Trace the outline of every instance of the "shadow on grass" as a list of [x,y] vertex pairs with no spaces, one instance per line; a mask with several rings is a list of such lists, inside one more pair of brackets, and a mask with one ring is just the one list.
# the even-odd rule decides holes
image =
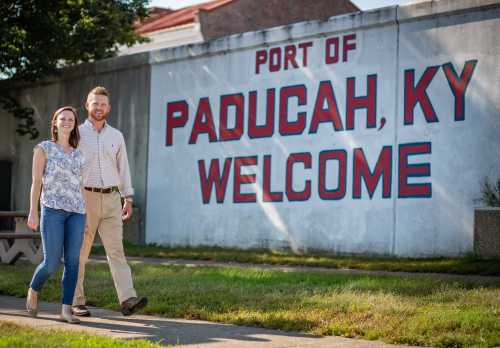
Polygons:
[[[340,255],[324,253],[310,253],[303,255],[293,253],[289,251],[277,251],[258,249],[243,250],[217,247],[175,248],[153,244],[139,245],[126,242],[124,244],[127,256],[172,259],[218,262],[235,262],[247,264],[264,264],[297,266],[322,267],[336,269],[343,269],[378,270],[396,272],[417,272],[462,274],[500,276],[500,258],[492,259],[481,259],[471,255],[463,257],[445,258],[408,258],[374,255],[370,256]],[[98,245],[93,247],[92,254],[97,255],[105,255],[104,248]]]

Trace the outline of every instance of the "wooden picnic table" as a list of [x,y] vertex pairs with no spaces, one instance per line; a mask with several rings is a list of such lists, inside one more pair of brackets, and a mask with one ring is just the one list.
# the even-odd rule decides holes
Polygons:
[[42,246],[40,242],[41,237],[39,232],[36,232],[29,229],[26,224],[28,214],[24,211],[0,211],[0,218],[13,218],[15,222],[15,228],[14,232],[10,231],[0,231],[0,259],[2,263],[15,264],[19,258],[23,255],[32,263],[36,264],[41,262],[43,255]]
[[25,211],[0,211],[0,218],[20,218],[27,219],[28,215],[29,214]]

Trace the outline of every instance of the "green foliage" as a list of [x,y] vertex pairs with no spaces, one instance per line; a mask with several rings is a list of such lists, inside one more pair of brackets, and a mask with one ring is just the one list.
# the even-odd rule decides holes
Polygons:
[[[1,0],[0,5],[0,54],[0,77],[5,78],[18,79],[31,82],[56,73],[57,69],[69,65],[112,57],[116,54],[118,45],[129,45],[146,40],[134,32],[133,22],[147,15],[147,0],[76,0],[54,1],[18,0]],[[12,96],[5,83],[0,85],[0,104],[21,121],[17,131],[21,135],[30,134],[33,139],[37,134],[32,117],[32,109],[22,108]]]
[[489,178],[486,177],[481,185],[481,196],[479,200],[483,204],[488,207],[500,207],[500,177],[497,181],[496,185],[490,182]]
[[21,135],[29,134],[31,139],[35,139],[39,136],[39,131],[34,127],[35,123],[33,117],[33,108],[23,107],[17,102],[17,100],[6,93],[2,93],[0,96],[0,103],[4,109],[14,116],[18,121],[16,132]]
[[75,0],[59,1],[3,0],[0,6],[0,14],[2,19],[0,26],[0,31],[2,39],[0,43],[0,71],[8,77],[15,77],[30,81],[54,72],[56,68],[61,66],[111,57],[116,53],[116,45],[131,45],[140,39],[134,32],[133,24],[136,19],[143,18],[147,14],[145,6],[148,0],[131,0],[127,1],[107,0]]

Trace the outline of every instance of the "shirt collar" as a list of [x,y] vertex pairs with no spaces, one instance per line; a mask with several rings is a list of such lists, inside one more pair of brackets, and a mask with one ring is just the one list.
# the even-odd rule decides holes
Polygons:
[[[85,126],[90,129],[96,132],[99,132],[87,118],[84,123]],[[104,131],[106,129],[107,125],[107,121],[105,119],[104,125],[100,132]]]

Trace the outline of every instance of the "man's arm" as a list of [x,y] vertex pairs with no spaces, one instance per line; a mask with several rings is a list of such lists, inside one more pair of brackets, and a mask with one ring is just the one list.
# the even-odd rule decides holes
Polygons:
[[119,188],[121,196],[125,198],[122,210],[122,217],[125,221],[130,218],[132,214],[133,197],[134,191],[132,187],[130,171],[128,159],[125,142],[123,137],[121,134],[121,145],[117,154],[117,161],[118,171],[120,182]]

